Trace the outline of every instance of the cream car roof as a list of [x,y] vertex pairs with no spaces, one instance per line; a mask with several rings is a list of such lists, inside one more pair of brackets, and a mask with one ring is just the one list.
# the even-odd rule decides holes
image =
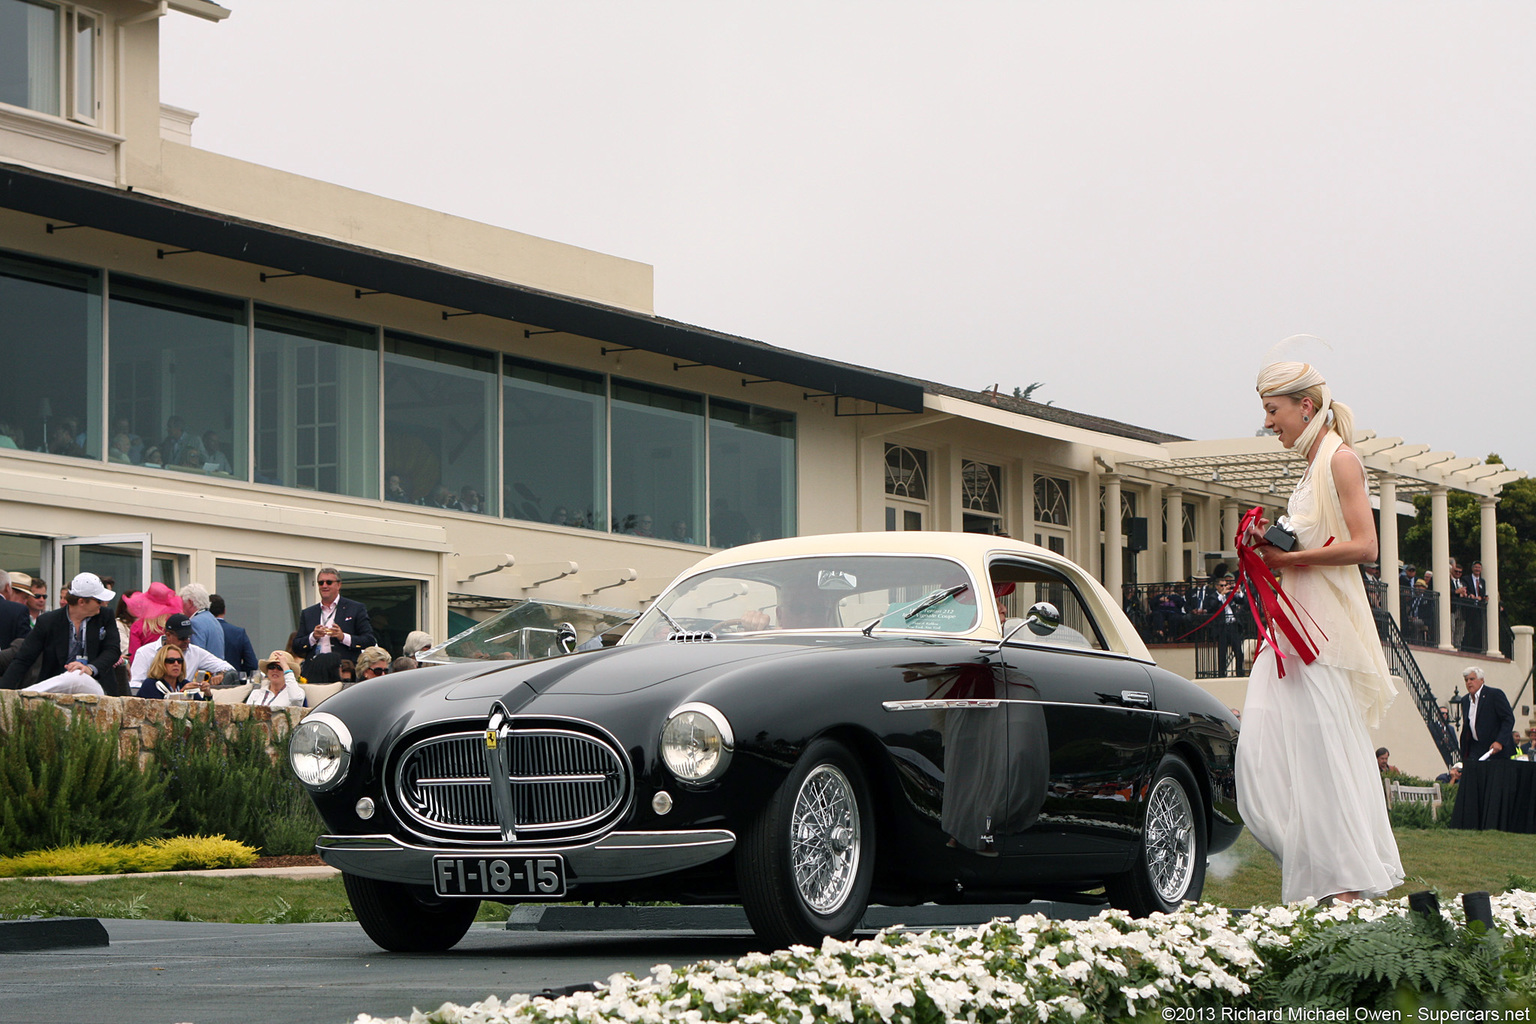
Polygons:
[[[802,536],[747,544],[717,552],[696,563],[678,579],[731,565],[770,559],[832,554],[925,554],[951,557],[967,565],[978,578],[986,578],[988,561],[997,556],[1015,555],[1054,567],[1076,583],[1091,612],[1104,631],[1109,649],[1151,662],[1150,654],[1119,605],[1098,582],[1070,559],[1031,543],[984,534],[913,531],[909,532],[869,532]],[[998,625],[982,615],[980,625],[965,635],[988,639],[998,639]]]

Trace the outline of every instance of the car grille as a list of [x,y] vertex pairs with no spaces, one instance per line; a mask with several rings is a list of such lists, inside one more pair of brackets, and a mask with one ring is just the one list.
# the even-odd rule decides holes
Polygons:
[[[626,809],[631,788],[627,761],[615,747],[600,737],[565,727],[538,726],[518,729],[511,737],[511,785],[519,838],[575,838],[604,830]],[[409,818],[431,830],[459,835],[483,833],[487,838],[500,837],[486,769],[484,731],[434,736],[415,743],[402,755],[395,773],[395,794]]]

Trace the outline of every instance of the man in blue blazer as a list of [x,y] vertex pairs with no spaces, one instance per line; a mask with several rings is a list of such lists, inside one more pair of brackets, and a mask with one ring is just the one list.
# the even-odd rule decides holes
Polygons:
[[317,585],[321,598],[320,603],[307,607],[301,612],[294,653],[305,658],[318,654],[337,653],[343,659],[355,660],[360,652],[376,643],[366,607],[360,602],[340,596],[341,583],[336,568],[325,567],[317,573]]
[[231,624],[225,621],[226,603],[220,594],[211,594],[209,600],[209,611],[218,621],[224,637],[224,659],[234,666],[239,673],[246,676],[256,672],[259,667],[253,646],[245,629]]
[[1463,723],[1460,747],[1462,763],[1469,764],[1480,759],[1485,752],[1492,751],[1491,758],[1509,758],[1515,752],[1511,748],[1514,725],[1514,714],[1506,696],[1501,690],[1484,685],[1483,671],[1476,667],[1470,667],[1463,672],[1468,694],[1461,698]]

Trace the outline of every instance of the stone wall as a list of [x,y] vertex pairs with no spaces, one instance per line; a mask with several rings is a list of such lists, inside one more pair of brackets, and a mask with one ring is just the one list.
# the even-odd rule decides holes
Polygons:
[[196,701],[86,695],[43,694],[14,691],[0,691],[0,732],[6,731],[16,714],[28,714],[41,707],[58,708],[69,718],[83,716],[103,730],[119,732],[119,752],[126,757],[136,752],[141,764],[147,764],[158,742],[169,731],[171,719],[212,719],[227,738],[234,738],[248,721],[267,733],[269,751],[276,761],[288,734],[307,712],[304,708],[271,708],[263,706]]

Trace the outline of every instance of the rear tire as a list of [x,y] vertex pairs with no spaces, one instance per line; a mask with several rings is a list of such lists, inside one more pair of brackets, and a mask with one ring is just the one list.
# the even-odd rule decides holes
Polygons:
[[354,912],[368,936],[382,948],[396,952],[440,952],[451,948],[464,936],[477,915],[480,900],[428,900],[423,898],[421,888],[343,873],[343,882]]
[[1198,901],[1203,890],[1207,851],[1206,815],[1193,774],[1184,759],[1170,753],[1161,760],[1149,792],[1141,841],[1132,870],[1105,883],[1111,904],[1139,917],[1176,911],[1184,901]]
[[757,935],[778,946],[800,943],[818,945],[825,936],[848,938],[862,919],[868,903],[874,867],[875,823],[868,786],[860,763],[842,746],[825,738],[812,742],[756,820],[744,830],[737,856],[737,875],[746,915]]

